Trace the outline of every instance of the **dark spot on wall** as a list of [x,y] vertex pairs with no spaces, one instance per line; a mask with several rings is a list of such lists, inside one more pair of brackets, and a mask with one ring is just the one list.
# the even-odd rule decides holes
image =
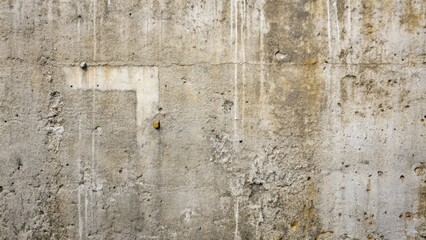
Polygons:
[[227,100],[226,99],[222,105],[223,109],[223,111],[226,113],[230,113],[234,105],[233,101]]

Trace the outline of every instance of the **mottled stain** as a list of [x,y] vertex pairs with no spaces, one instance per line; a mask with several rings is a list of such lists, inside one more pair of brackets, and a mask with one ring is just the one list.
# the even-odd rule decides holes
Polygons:
[[[324,105],[324,82],[322,78],[320,61],[321,43],[313,40],[317,34],[314,19],[323,13],[322,3],[318,1],[290,1],[283,4],[279,1],[269,1],[264,8],[270,28],[269,32],[266,37],[266,51],[269,55],[268,60],[272,65],[268,67],[268,103],[271,107],[270,114],[270,134],[274,149],[269,156],[276,160],[272,163],[279,169],[276,177],[291,182],[287,187],[285,183],[274,191],[277,201],[276,205],[268,207],[274,209],[287,208],[287,211],[277,211],[269,239],[314,239],[321,231],[321,223],[316,211],[317,191],[315,179],[311,175],[316,168],[313,158],[316,147],[315,140],[318,136],[319,119]],[[281,57],[276,57],[279,52]]]
[[424,238],[426,238],[426,181],[422,181],[420,184],[419,190],[418,193],[419,203],[418,205],[416,217],[419,219],[419,223],[417,226],[417,230],[420,236]]
[[371,35],[376,31],[375,28],[374,23],[375,25],[374,16],[376,7],[376,1],[364,0],[362,1],[361,2],[361,7],[360,12],[362,16],[362,27],[361,32],[364,36],[368,37],[372,37]]
[[[416,32],[423,27],[424,27],[425,23],[424,1],[408,0],[402,2],[406,3],[405,4],[405,9],[401,17],[400,22],[410,33],[414,33]],[[423,5],[423,7],[420,6]]]

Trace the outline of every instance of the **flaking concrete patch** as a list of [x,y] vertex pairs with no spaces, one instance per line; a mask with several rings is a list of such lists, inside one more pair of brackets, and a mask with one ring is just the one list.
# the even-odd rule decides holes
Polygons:
[[138,133],[138,142],[141,143],[143,137],[142,134],[143,128],[147,127],[153,119],[158,111],[159,95],[159,90],[158,67],[153,67],[121,66],[117,67],[105,66],[96,66],[94,67],[67,67],[63,68],[65,75],[66,82],[70,88],[86,90],[101,91],[115,90],[128,91],[136,91],[137,101],[136,110]]

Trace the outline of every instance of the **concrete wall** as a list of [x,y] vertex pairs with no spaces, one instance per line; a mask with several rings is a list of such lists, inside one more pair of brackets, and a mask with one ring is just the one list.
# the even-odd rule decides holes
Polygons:
[[[0,8],[0,239],[382,239],[426,239],[426,136],[425,2],[421,0],[137,0],[1,0]],[[152,127],[155,120],[160,120],[161,129]]]

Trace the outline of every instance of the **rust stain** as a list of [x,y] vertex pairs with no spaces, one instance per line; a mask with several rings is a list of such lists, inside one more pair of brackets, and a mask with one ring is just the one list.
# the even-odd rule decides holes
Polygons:
[[364,36],[369,37],[375,32],[375,26],[371,23],[375,22],[373,20],[374,10],[376,9],[376,5],[375,1],[368,0],[364,0],[363,2],[362,0],[362,7],[360,12],[362,15],[362,20],[363,22],[361,32]]
[[405,1],[402,1],[406,3],[406,8],[404,14],[401,16],[400,23],[407,28],[408,32],[412,33],[416,32],[419,28],[421,28],[424,23],[424,14],[421,9],[416,9],[413,3],[415,1],[413,0],[409,0]]

